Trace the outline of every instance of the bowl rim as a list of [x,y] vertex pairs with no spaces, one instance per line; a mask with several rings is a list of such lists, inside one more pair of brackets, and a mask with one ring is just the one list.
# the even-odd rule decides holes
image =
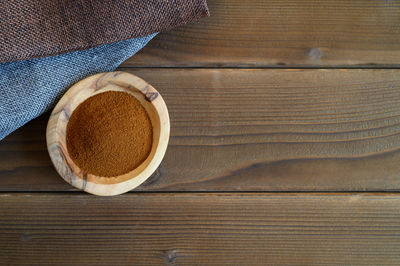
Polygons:
[[[47,126],[46,133],[46,139],[49,156],[56,170],[65,181],[74,187],[92,194],[103,196],[111,196],[124,193],[135,188],[144,182],[156,171],[162,160],[165,154],[168,144],[170,132],[170,121],[167,107],[161,95],[157,90],[144,80],[133,74],[121,71],[97,73],[96,74],[83,79],[71,86],[58,102],[51,113]],[[77,166],[70,157],[66,145],[66,127],[72,113],[80,103],[93,96],[108,91],[119,91],[126,92],[138,99],[144,107],[149,115],[153,128],[153,142],[152,149],[147,159],[135,169],[127,173],[114,177],[102,177],[86,173]]]

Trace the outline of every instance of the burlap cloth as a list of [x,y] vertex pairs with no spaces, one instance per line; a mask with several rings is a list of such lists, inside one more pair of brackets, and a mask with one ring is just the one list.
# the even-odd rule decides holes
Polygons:
[[0,3],[0,63],[49,56],[79,50],[88,49],[100,45],[147,35],[172,28],[195,20],[209,14],[205,0],[80,0],[7,0]]
[[159,32],[197,19],[208,14],[205,0],[94,0],[16,0],[0,1],[0,62],[6,62],[0,64],[0,140],[19,127],[53,107],[56,102],[66,89],[79,80],[96,73],[114,70],[118,65],[141,49]]

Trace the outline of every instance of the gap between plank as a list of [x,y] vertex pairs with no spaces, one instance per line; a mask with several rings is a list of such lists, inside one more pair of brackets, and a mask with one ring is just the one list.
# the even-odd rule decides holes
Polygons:
[[369,66],[368,65],[362,66],[325,66],[321,67],[315,66],[224,66],[220,67],[216,66],[128,66],[122,65],[117,68],[120,69],[218,69],[222,70],[227,69],[255,69],[253,70],[262,69],[322,69],[320,70],[329,69],[400,69],[400,65],[383,65],[377,66],[373,65]]
[[[247,194],[262,195],[275,194],[296,195],[301,194],[316,195],[356,195],[354,194],[366,195],[370,194],[377,195],[377,194],[384,195],[388,195],[392,194],[395,195],[400,194],[400,190],[395,190],[391,191],[130,191],[124,194],[118,195],[113,197],[117,197],[122,195],[145,194],[209,194],[219,194],[223,195],[232,194]],[[1,191],[0,195],[5,194],[68,194],[75,194],[82,195],[95,196],[85,192],[76,190],[78,191]]]

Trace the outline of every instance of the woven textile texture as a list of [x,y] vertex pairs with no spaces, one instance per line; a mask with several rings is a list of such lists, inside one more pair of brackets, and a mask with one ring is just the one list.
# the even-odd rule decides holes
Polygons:
[[73,51],[88,49],[100,45],[147,35],[157,32],[170,29],[205,16],[209,14],[205,0],[77,0],[0,0],[0,63],[55,55]]
[[19,127],[46,111],[54,105],[67,88],[76,82],[90,75],[101,72],[111,71],[118,67],[123,61],[130,57],[143,47],[155,34],[147,36],[117,42],[110,44],[102,45],[88,50],[72,52],[66,54],[43,58],[14,62],[0,64],[0,140]]

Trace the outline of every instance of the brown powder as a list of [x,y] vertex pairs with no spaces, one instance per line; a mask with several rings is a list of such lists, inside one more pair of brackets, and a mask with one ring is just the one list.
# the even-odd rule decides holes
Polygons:
[[117,176],[128,172],[138,167],[148,156],[152,147],[153,133],[150,119],[145,109],[135,97],[123,92],[110,91],[104,93],[98,94],[89,98],[79,105],[74,111],[71,116],[67,126],[66,139],[68,152],[74,163],[87,173],[106,177]]

